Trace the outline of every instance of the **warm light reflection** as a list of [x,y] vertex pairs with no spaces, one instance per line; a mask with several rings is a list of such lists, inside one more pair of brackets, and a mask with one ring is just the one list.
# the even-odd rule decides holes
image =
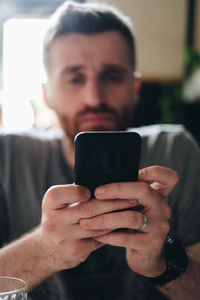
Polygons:
[[41,97],[41,83],[45,77],[42,62],[42,39],[47,23],[47,19],[11,19],[4,23],[3,59],[3,84],[4,88],[3,99],[3,125],[10,129],[27,129],[34,125],[34,112],[31,103],[35,101],[34,105],[37,105],[37,101],[40,101]]

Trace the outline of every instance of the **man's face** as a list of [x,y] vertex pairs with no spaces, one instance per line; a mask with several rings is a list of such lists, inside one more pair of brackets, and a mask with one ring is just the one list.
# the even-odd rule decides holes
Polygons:
[[57,38],[53,41],[50,51],[50,56],[48,75],[48,82],[45,87],[46,93],[46,99],[49,106],[54,109],[59,119],[61,125],[68,137],[73,140],[76,134],[81,131],[102,130],[110,131],[115,130],[124,130],[130,125],[134,104],[134,87],[133,72],[130,62],[130,57],[127,44],[123,37],[118,32],[112,31],[91,35],[79,34],[71,34]]

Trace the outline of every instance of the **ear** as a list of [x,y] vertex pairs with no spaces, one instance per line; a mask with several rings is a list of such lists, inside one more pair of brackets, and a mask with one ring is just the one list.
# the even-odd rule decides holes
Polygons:
[[139,98],[141,87],[141,74],[137,71],[135,71],[133,75],[134,80],[133,81],[134,89],[135,97],[135,101],[137,102]]
[[55,108],[53,107],[53,103],[50,89],[49,84],[48,82],[44,82],[46,83],[42,83],[42,90],[43,98],[47,106],[51,109]]

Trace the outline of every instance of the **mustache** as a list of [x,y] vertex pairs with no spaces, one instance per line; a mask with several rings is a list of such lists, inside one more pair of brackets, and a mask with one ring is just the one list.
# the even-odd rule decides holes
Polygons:
[[118,115],[118,112],[112,108],[111,108],[105,104],[101,103],[103,104],[98,105],[100,106],[94,107],[87,107],[83,110],[77,114],[77,117],[81,117],[90,113],[97,114],[105,113],[109,114]]

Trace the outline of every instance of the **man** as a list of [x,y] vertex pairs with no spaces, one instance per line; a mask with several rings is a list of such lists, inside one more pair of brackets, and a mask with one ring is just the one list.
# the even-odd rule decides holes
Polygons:
[[[134,41],[127,25],[128,20],[118,12],[108,7],[67,2],[56,13],[47,32],[44,42],[44,61],[49,82],[43,85],[44,97],[47,103],[56,113],[64,133],[61,137],[44,136],[35,132],[31,134],[2,134],[0,155],[1,159],[1,202],[0,235],[2,247],[0,254],[0,266],[1,274],[23,278],[28,283],[30,299],[167,299],[198,299],[200,295],[199,278],[200,229],[199,222],[199,168],[200,156],[198,148],[189,135],[179,127],[155,126],[138,130],[142,137],[142,156],[138,182],[113,183],[95,189],[95,198],[91,199],[91,193],[86,187],[73,185],[73,174],[74,156],[73,139],[77,132],[91,130],[124,130],[129,127],[136,100],[138,81],[134,76],[135,66]],[[177,235],[187,250],[187,256],[183,247],[167,237],[169,230]],[[43,197],[41,223],[40,210]],[[143,206],[142,212],[136,208]]]

